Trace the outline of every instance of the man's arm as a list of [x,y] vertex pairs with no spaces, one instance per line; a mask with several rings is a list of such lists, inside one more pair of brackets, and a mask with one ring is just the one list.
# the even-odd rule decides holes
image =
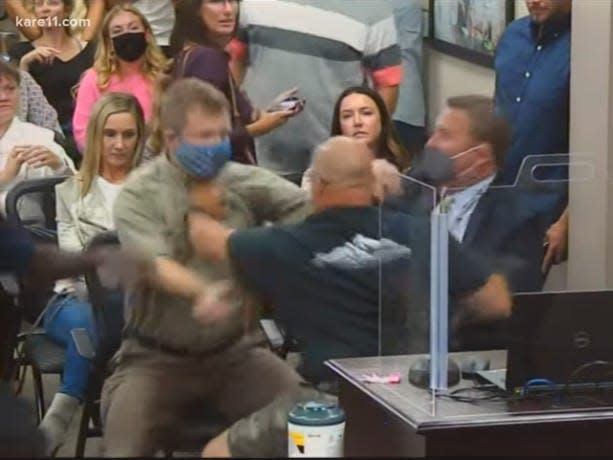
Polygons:
[[310,214],[312,210],[308,194],[297,186],[270,171],[260,167],[231,163],[225,168],[220,177],[221,183],[239,195],[247,204],[252,213],[254,213],[259,225],[265,222],[288,223],[296,223],[301,221]]
[[35,247],[31,261],[27,270],[27,275],[34,281],[41,279],[51,280],[76,277],[86,272],[95,268],[102,262],[101,257],[102,253],[96,252],[77,252],[73,253],[60,251],[55,246],[39,245]]
[[386,105],[390,114],[394,114],[397,104],[399,92],[399,88],[396,84],[396,86],[376,86],[376,90],[382,98]]
[[364,56],[364,66],[368,71],[375,87],[384,100],[391,115],[395,112],[398,95],[398,87],[402,80],[402,67],[401,56],[393,12],[389,5],[382,5],[383,10],[379,12],[381,19],[375,22],[369,27]]
[[172,253],[170,245],[161,230],[163,223],[161,219],[157,218],[156,207],[150,200],[153,192],[143,187],[131,187],[127,186],[121,191],[116,201],[114,212],[115,223],[122,248],[138,253],[144,260],[148,260],[152,269],[146,277],[141,278],[143,282],[167,293],[191,299],[198,297],[204,290],[204,281],[194,272],[172,259]]
[[569,215],[568,206],[566,208],[558,220],[547,230],[544,243],[546,247],[546,253],[543,259],[542,268],[542,273],[547,273],[552,264],[559,264],[567,257],[568,243]]
[[511,311],[512,301],[506,278],[501,273],[493,273],[490,267],[486,265],[481,257],[471,251],[464,249],[453,237],[449,236],[449,280],[450,294],[458,298],[464,308],[467,315],[479,320],[483,320],[508,317]]
[[478,319],[483,320],[509,317],[511,312],[512,302],[509,289],[505,277],[498,274],[493,274],[488,279],[486,283],[480,288],[463,299],[468,312],[472,314]]
[[162,257],[157,257],[154,261],[154,270],[150,279],[152,285],[165,292],[174,295],[194,300],[204,292],[204,283],[194,272],[186,268],[174,260]]
[[86,27],[83,29],[81,37],[83,41],[88,42],[97,38],[97,35],[103,20],[105,16],[106,8],[105,0],[95,0],[88,2],[87,20]]
[[20,25],[15,21],[18,19],[28,19],[27,24],[35,24],[36,17],[29,11],[25,8],[23,0],[6,0],[6,10],[10,18],[16,25],[18,29],[29,41],[33,41],[41,35],[41,31],[39,27],[35,25]]

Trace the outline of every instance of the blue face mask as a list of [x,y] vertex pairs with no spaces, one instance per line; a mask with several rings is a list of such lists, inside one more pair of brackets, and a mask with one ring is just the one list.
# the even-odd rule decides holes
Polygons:
[[211,145],[206,145],[190,144],[182,141],[176,152],[176,158],[180,166],[191,176],[202,179],[211,179],[215,178],[223,167],[230,159],[232,154],[231,141],[227,138],[217,144]]

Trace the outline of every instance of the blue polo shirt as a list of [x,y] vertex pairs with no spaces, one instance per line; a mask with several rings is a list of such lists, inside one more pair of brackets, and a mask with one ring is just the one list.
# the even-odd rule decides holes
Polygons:
[[[533,22],[527,17],[512,22],[506,30],[497,47],[495,60],[496,80],[495,102],[496,110],[512,124],[512,144],[505,156],[503,171],[503,181],[507,184],[514,184],[522,161],[527,155],[542,155],[569,152],[569,102],[570,80],[571,15],[564,18],[539,25]],[[542,169],[538,179],[566,179],[568,175],[567,167],[560,167]],[[543,205],[554,206],[553,200],[542,199]]]
[[[381,211],[374,207],[333,208],[313,215],[300,224],[241,230],[232,233],[227,250],[241,280],[274,308],[275,318],[302,345],[303,362],[298,371],[308,380],[314,383],[331,378],[322,364],[326,359],[428,351],[430,258],[429,223],[400,213]],[[453,240],[449,246],[450,268],[449,289],[452,297],[472,292],[485,284],[490,273],[482,261],[463,251]]]

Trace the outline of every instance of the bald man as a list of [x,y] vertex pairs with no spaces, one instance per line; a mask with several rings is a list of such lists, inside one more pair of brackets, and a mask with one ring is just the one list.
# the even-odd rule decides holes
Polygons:
[[[201,214],[191,215],[190,230],[192,243],[202,257],[214,259],[230,258],[240,280],[274,309],[276,318],[302,345],[303,361],[299,371],[309,382],[318,383],[331,378],[322,364],[326,359],[421,351],[415,333],[412,313],[427,310],[429,290],[429,223],[397,212],[381,212],[372,202],[374,182],[371,168],[372,156],[362,142],[339,136],[330,139],[318,147],[314,153],[311,195],[314,213],[300,224],[234,231]],[[470,311],[484,318],[506,316],[510,308],[509,293],[503,278],[493,274],[453,242],[450,246],[450,293],[463,301]],[[220,307],[219,303],[202,302],[197,310],[204,320]],[[384,284],[379,286],[379,273]]]
[[[328,389],[332,376],[322,362],[336,358],[424,352],[428,350],[429,273],[429,223],[400,213],[381,211],[373,203],[374,180],[371,164],[373,158],[363,143],[347,137],[333,137],[316,148],[313,160],[311,196],[314,213],[300,224],[259,228],[235,231],[201,213],[190,214],[190,238],[199,256],[210,259],[230,259],[239,281],[273,308],[275,317],[300,344],[303,360],[297,371],[310,382]],[[455,243],[450,243],[450,294],[463,306],[462,313],[471,312],[482,318],[507,316],[510,310],[510,296],[503,278],[488,271]],[[227,304],[214,291],[195,306],[195,313],[203,321],[211,321],[223,314]],[[210,441],[203,452],[204,456],[225,456],[229,454],[227,434]],[[271,414],[287,413],[287,401],[277,401],[262,411],[260,418],[275,418]]]

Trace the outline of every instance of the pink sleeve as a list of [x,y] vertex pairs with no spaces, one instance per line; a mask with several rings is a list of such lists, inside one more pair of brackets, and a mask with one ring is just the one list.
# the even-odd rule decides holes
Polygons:
[[397,86],[401,83],[403,75],[403,69],[401,65],[396,65],[376,70],[372,72],[372,77],[376,87],[384,87]]
[[226,47],[226,51],[230,54],[232,61],[242,61],[246,58],[248,51],[248,45],[244,42],[234,37]]
[[76,98],[76,103],[73,118],[73,134],[78,150],[82,153],[84,149],[87,126],[93,106],[100,97],[100,92],[96,84],[97,76],[93,69],[89,69],[83,76],[80,82]]

